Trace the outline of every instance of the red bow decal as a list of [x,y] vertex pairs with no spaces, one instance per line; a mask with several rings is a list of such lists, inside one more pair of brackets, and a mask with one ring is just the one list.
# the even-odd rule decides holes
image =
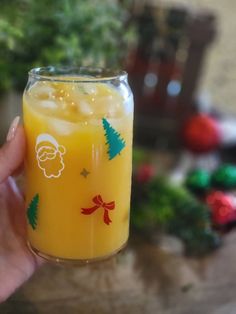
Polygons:
[[113,221],[110,219],[108,210],[113,210],[115,207],[115,203],[114,201],[107,203],[103,202],[101,195],[98,195],[93,198],[93,201],[95,204],[96,205],[90,208],[82,208],[82,214],[89,215],[96,211],[97,209],[102,208],[104,209],[104,213],[103,217],[104,223],[106,223],[108,225]]

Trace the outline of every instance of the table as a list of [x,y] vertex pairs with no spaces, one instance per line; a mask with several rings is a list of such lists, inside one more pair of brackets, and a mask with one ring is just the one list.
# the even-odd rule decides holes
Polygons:
[[200,259],[184,257],[174,246],[161,247],[156,243],[147,242],[140,236],[133,236],[127,249],[116,257],[102,263],[76,268],[64,267],[46,264],[23,286],[7,301],[0,306],[0,314],[26,314],[30,313],[39,314],[69,313],[94,314],[127,314],[190,314],[236,314],[236,231],[233,231],[224,237],[224,242],[221,248],[208,256]]

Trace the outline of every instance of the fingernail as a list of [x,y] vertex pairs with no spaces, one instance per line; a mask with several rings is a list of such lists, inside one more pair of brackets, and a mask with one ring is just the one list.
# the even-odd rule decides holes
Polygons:
[[20,120],[20,116],[17,116],[17,118],[16,116],[12,122],[7,135],[7,139],[6,139],[8,142],[12,140],[15,137],[16,131],[18,127]]

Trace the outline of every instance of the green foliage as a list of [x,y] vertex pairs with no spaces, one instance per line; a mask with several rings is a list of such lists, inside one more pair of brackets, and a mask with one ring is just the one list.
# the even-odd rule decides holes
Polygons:
[[187,254],[195,254],[200,255],[205,253],[219,245],[219,236],[210,228],[210,220],[208,208],[200,202],[185,189],[181,187],[173,185],[165,179],[156,177],[148,183],[142,186],[135,182],[133,184],[131,222],[136,229],[151,233],[155,231],[162,231],[176,236],[184,241]]
[[[50,1],[44,0],[40,1],[34,0],[12,0],[6,1],[1,1],[0,20],[0,90],[6,90],[12,86],[22,88],[24,87],[27,77],[27,73],[30,68],[38,66],[55,65],[82,65],[111,66],[116,67],[124,56],[128,37],[126,35],[130,32],[125,27],[127,12],[124,8],[115,1],[103,0],[66,0]],[[123,48],[120,48],[121,43]]]
[[123,138],[121,138],[121,136],[109,123],[104,117],[102,120],[105,133],[106,140],[107,140],[106,144],[108,145],[108,150],[109,160],[111,160],[116,156],[123,150],[125,146],[125,142]]
[[27,215],[28,221],[32,228],[35,230],[37,225],[37,214],[38,210],[39,196],[37,193],[33,198],[27,210]]

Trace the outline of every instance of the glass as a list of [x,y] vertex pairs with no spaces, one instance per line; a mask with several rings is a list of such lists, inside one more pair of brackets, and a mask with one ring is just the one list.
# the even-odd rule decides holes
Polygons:
[[24,124],[27,138],[27,150],[25,163],[26,171],[26,191],[27,213],[29,247],[35,254],[50,260],[63,263],[84,263],[101,260],[111,256],[121,250],[125,245],[128,239],[131,184],[133,112],[133,97],[127,81],[127,74],[123,72],[113,72],[103,69],[81,68],[62,68],[48,67],[32,69],[29,73],[29,79],[23,97]]

